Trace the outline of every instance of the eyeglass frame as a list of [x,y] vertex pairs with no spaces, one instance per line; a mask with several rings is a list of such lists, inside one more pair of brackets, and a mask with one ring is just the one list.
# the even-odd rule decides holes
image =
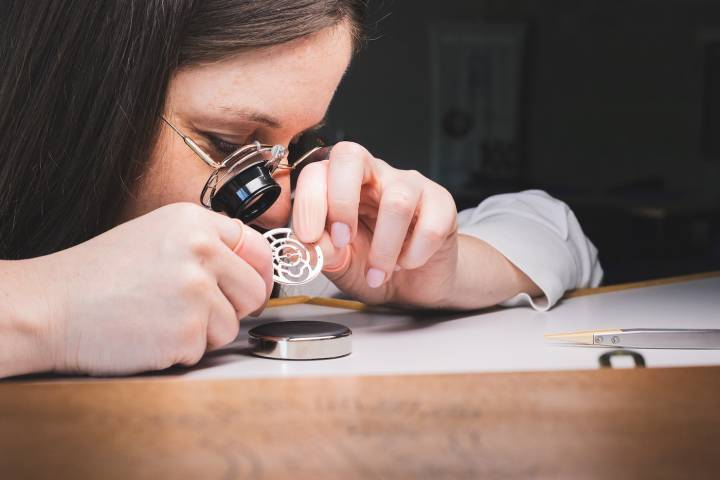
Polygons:
[[[200,147],[193,139],[186,135],[163,115],[160,115],[161,120],[183,139],[184,143],[205,163],[213,169],[200,194],[200,204],[209,209],[213,209],[211,203],[214,197],[218,183],[222,183],[234,171],[242,172],[262,162],[272,176],[277,170],[288,170],[292,172],[309,159],[318,151],[333,148],[324,144],[313,147],[290,164],[281,164],[282,160],[288,157],[289,149],[279,144],[274,145],[261,143],[257,141],[241,146],[227,156],[220,162],[216,161]],[[258,159],[253,161],[253,158],[269,152],[271,156],[270,160]],[[240,158],[228,167],[229,162],[241,156]],[[222,176],[219,175],[223,169],[227,169]],[[206,204],[206,197],[209,192],[209,200]]]

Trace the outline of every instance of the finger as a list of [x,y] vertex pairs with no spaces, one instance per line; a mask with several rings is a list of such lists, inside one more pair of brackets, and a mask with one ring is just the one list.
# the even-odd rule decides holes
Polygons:
[[412,181],[396,182],[383,188],[383,189],[368,259],[369,268],[366,274],[367,283],[372,288],[376,288],[382,285],[392,275],[407,235],[408,228],[415,214],[421,195],[421,188]]
[[212,212],[211,219],[223,243],[231,249],[236,255],[240,257],[253,267],[265,282],[268,298],[273,287],[272,272],[272,253],[268,242],[263,238],[261,234],[238,219],[228,217]]
[[[266,303],[270,293],[266,281],[257,270],[242,258],[229,249],[219,248],[218,253],[207,260],[206,267],[215,274],[218,286],[223,294],[233,306],[238,318],[242,318],[263,307]],[[247,238],[251,236],[246,233]]]
[[244,225],[244,234],[241,242],[235,245],[233,251],[237,256],[241,258],[251,266],[260,276],[264,282],[267,296],[271,294],[273,286],[273,278],[272,251],[269,243],[261,234],[250,227]]
[[348,245],[342,248],[339,248],[334,245],[328,232],[324,232],[317,244],[323,252],[323,273],[341,274],[345,272],[349,266],[351,257],[350,245]]
[[335,246],[340,248],[344,247],[354,239],[357,231],[358,211],[362,186],[368,182],[372,176],[371,168],[369,164],[372,157],[369,152],[359,145],[351,142],[342,142],[335,145],[331,151],[327,174],[328,220],[332,240]]
[[416,222],[409,239],[398,261],[401,267],[407,269],[414,269],[423,266],[442,245],[445,240],[457,230],[457,210],[451,195],[441,187],[437,187],[424,189],[421,199]]
[[325,229],[328,208],[327,197],[327,185],[328,161],[322,161],[305,166],[300,174],[295,191],[295,195],[293,207],[293,230],[298,239],[304,243],[315,243],[320,239]]
[[208,214],[209,219],[223,243],[231,249],[233,249],[243,238],[245,230],[249,228],[244,225],[240,220],[228,217],[219,213],[205,210]]
[[218,286],[216,293],[213,297],[210,314],[207,327],[207,349],[211,350],[219,348],[228,344],[235,340],[239,332],[239,319],[236,310]]

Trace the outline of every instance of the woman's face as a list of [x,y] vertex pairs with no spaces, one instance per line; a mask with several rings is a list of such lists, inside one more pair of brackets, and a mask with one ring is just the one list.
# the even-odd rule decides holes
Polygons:
[[[287,145],[300,134],[321,124],[336,89],[351,59],[352,39],[348,25],[342,24],[284,44],[245,52],[222,62],[194,66],[178,71],[170,81],[165,116],[181,131],[195,141],[218,162],[239,146],[257,140],[262,143]],[[181,202],[198,203],[201,190],[212,170],[184,144],[183,140],[167,126],[162,124],[158,142],[151,155],[147,169],[139,183],[134,195],[125,206],[121,218],[125,221],[170,203]],[[287,224],[290,212],[290,184],[288,171],[280,169],[274,176],[282,188],[282,194],[276,203],[254,223],[270,229]]]

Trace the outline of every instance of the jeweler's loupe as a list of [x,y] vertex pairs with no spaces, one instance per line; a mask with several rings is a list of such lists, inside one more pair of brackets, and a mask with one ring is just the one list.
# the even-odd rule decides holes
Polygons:
[[[248,223],[260,216],[271,207],[281,194],[281,188],[272,175],[279,170],[290,170],[291,180],[291,189],[295,186],[300,170],[307,164],[327,159],[331,147],[325,146],[318,137],[311,140],[306,139],[291,145],[289,151],[280,145],[266,145],[258,143],[243,146],[222,162],[220,167],[209,178],[201,195],[203,205]],[[283,158],[287,158],[287,163],[283,163]]]
[[203,206],[248,223],[256,219],[270,208],[280,196],[281,187],[273,177],[274,172],[283,169],[290,171],[292,189],[303,166],[313,162],[327,159],[331,148],[324,143],[316,134],[309,132],[301,136],[299,140],[291,144],[289,150],[281,145],[270,145],[257,142],[241,146],[220,162],[216,161],[165,117],[161,116],[162,120],[178,134],[189,148],[213,169],[201,192],[200,199]]
[[272,174],[279,168],[280,163],[287,153],[284,147],[279,145],[271,146],[256,143],[242,147],[225,159],[209,178],[201,194],[201,202],[206,206],[217,212],[225,212],[229,217],[237,218],[246,223],[250,222],[261,215],[270,208],[280,195],[281,189],[280,185],[273,179]]

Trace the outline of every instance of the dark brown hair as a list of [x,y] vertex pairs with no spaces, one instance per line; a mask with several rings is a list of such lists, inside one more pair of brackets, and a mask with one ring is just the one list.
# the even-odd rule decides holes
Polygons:
[[141,175],[157,134],[169,79],[177,67],[218,60],[246,50],[290,41],[344,21],[349,22],[359,43],[365,16],[365,0],[49,0],[41,1],[5,0],[0,18],[0,203],[0,259],[30,258],[64,249],[94,236],[111,227],[136,180]]

